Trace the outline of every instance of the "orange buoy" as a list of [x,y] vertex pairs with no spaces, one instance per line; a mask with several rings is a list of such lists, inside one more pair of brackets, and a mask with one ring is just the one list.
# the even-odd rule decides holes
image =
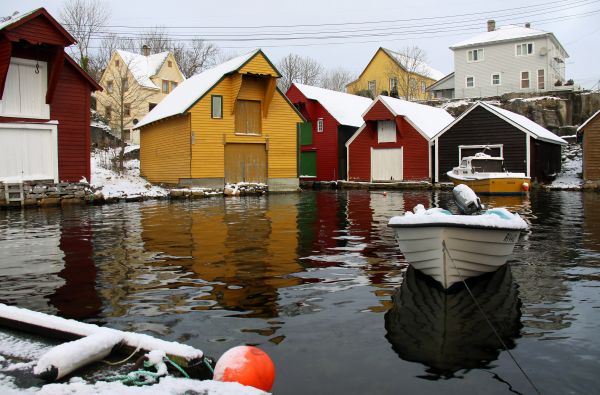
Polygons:
[[522,187],[523,191],[527,192],[529,189],[529,184],[527,182],[523,182],[522,185]]
[[387,197],[387,192],[384,191],[383,194],[384,197]]
[[216,363],[213,376],[214,380],[229,382],[237,382],[241,384],[254,387],[268,392],[272,388],[275,378],[275,368],[273,363],[268,354],[256,347],[250,346],[238,346],[230,349],[223,354]]

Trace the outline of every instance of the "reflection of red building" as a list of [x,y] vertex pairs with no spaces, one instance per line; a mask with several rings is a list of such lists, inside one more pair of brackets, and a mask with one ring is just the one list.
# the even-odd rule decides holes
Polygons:
[[64,268],[57,275],[65,280],[64,284],[48,297],[52,305],[56,307],[62,317],[77,319],[83,319],[97,316],[101,309],[101,300],[96,289],[96,280],[97,270],[93,255],[93,236],[90,224],[77,217],[72,220],[65,218],[61,225],[61,233],[59,247],[64,252]]

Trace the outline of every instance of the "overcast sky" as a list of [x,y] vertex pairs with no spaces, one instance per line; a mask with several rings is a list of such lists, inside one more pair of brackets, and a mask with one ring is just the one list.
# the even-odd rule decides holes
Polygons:
[[[259,46],[275,64],[289,53],[312,57],[328,69],[340,66],[359,74],[380,46],[396,50],[409,45],[417,45],[426,52],[428,64],[446,74],[453,70],[453,55],[448,46],[485,31],[487,19],[495,19],[498,25],[531,23],[532,28],[553,32],[570,55],[566,65],[566,77],[573,79],[584,87],[597,89],[600,78],[600,0],[558,0],[550,2],[531,0],[476,1],[471,0],[437,1],[424,0],[410,1],[347,0],[339,1],[316,0],[276,1],[221,0],[205,1],[105,0],[111,12],[108,30],[136,34],[148,27],[163,26],[179,36],[195,34],[208,39],[208,34],[219,40],[214,43],[229,53],[243,53]],[[15,0],[3,0],[0,4],[0,16],[10,15],[15,11],[24,12],[42,6],[58,19],[63,1]],[[253,40],[266,37],[277,40]]]

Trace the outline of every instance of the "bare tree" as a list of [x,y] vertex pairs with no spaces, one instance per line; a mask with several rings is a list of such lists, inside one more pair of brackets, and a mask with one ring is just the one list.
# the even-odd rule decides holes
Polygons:
[[287,91],[293,82],[317,86],[322,76],[323,68],[318,62],[313,59],[308,57],[304,57],[294,54],[289,54],[279,62],[277,66],[282,75],[277,84],[282,91]]
[[99,82],[114,52],[119,49],[134,52],[136,49],[135,42],[130,38],[121,37],[113,33],[110,33],[103,38],[100,44],[100,48],[95,53],[90,55],[89,61],[88,72],[95,80]]
[[138,83],[134,83],[135,78],[130,71],[136,65],[128,64],[120,64],[122,65],[110,68],[109,75],[104,75],[105,87],[104,92],[98,95],[98,103],[103,106],[104,115],[108,122],[112,130],[117,132],[121,139],[121,148],[118,159],[117,170],[121,172],[124,170],[124,150],[127,130],[133,128],[133,119],[132,115],[146,110],[147,102],[148,98],[152,95],[151,91],[144,90]]
[[421,87],[424,82],[430,77],[430,73],[426,63],[426,52],[417,46],[406,46],[398,51],[389,53],[396,59],[396,63],[392,64],[388,67],[387,74],[390,80],[395,79],[396,90],[393,86],[390,86],[389,95],[402,98],[406,100],[412,100],[417,99],[423,95]]
[[348,70],[341,67],[336,67],[338,68],[327,70],[321,78],[321,87],[332,90],[342,92],[346,92],[346,85],[350,82],[355,78],[353,74]]
[[209,68],[215,65],[220,51],[216,45],[204,41],[198,38],[196,38],[191,41],[189,48],[182,44],[175,45],[173,49],[173,54],[177,63],[179,66],[181,71],[186,78],[188,78]]
[[102,31],[110,16],[110,9],[108,5],[105,1],[86,0],[66,0],[60,13],[60,21],[74,38],[77,42],[75,48],[76,58],[83,69],[88,71],[90,43],[94,35]]
[[158,26],[153,28],[142,33],[138,39],[137,38],[136,46],[138,50],[138,53],[140,53],[145,45],[150,48],[150,52],[154,54],[167,51],[172,51],[174,47],[173,41],[169,35],[168,31],[164,27]]

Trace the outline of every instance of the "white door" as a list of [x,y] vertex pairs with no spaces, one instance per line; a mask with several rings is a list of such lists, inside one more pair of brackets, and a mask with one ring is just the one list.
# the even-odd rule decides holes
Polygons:
[[0,124],[0,180],[10,181],[33,180],[51,180],[58,181],[57,140],[57,130],[56,125],[44,125]]
[[371,151],[371,177],[372,181],[399,181],[403,179],[403,148],[377,149],[373,148]]

